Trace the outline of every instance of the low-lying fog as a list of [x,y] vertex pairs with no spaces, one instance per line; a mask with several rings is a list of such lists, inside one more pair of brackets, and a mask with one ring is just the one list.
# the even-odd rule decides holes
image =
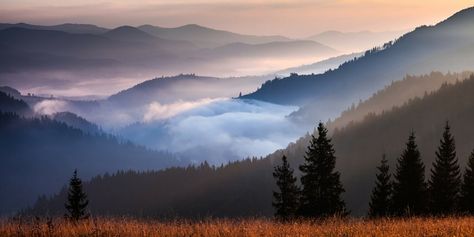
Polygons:
[[[104,127],[107,131],[152,149],[169,151],[177,154],[183,158],[192,162],[200,162],[206,160],[214,165],[249,157],[263,156],[284,147],[305,133],[310,128],[294,122],[286,116],[295,111],[298,107],[277,105],[259,101],[222,98],[204,98],[194,101],[180,101],[168,104],[153,102],[134,110],[107,105],[101,108],[102,114],[88,114],[74,106],[71,102],[59,100],[45,100],[33,106],[37,113],[51,114],[63,111],[72,111]],[[107,124],[118,124],[112,127]],[[100,117],[100,121],[94,120]]]

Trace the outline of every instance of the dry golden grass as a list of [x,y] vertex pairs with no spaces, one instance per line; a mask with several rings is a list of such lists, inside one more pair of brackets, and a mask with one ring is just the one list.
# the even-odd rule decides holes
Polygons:
[[33,220],[27,222],[23,220],[0,220],[0,236],[81,236],[128,236],[132,237],[145,236],[181,237],[220,236],[230,237],[251,236],[338,236],[398,236],[402,237],[409,236],[474,236],[474,217],[458,218],[436,218],[386,219],[373,220],[351,219],[334,219],[317,222],[278,223],[271,220],[258,219],[248,220],[223,220],[191,221],[177,221],[167,222],[124,219],[91,219],[75,224],[59,219],[49,222],[45,220]]

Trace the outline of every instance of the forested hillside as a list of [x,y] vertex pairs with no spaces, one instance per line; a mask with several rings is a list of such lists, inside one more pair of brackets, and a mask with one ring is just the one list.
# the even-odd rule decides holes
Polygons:
[[[361,101],[356,105],[355,103],[348,109],[341,113],[341,116],[330,122],[326,125],[331,129],[341,128],[352,122],[357,122],[362,120],[369,114],[379,114],[384,111],[388,111],[396,106],[400,106],[412,99],[416,97],[421,97],[437,90],[444,84],[452,84],[463,80],[469,78],[472,73],[470,72],[456,73],[449,73],[445,74],[438,72],[433,72],[429,74],[418,76],[407,75],[403,80],[393,82],[381,90],[375,93],[367,100]],[[291,115],[297,118],[300,116],[309,117],[316,117],[317,111],[311,110],[311,106],[306,106],[305,108]]]
[[[237,216],[272,215],[272,189],[274,189],[274,181],[271,175],[274,167],[285,153],[295,171],[302,162],[308,142],[308,135],[282,151],[278,151],[263,159],[238,162],[220,168],[211,168],[206,165],[196,168],[178,168],[165,171],[142,173],[121,173],[93,179],[84,186],[90,194],[92,212],[99,214],[124,214],[163,216]],[[351,124],[333,133],[333,140],[337,158],[337,168],[341,173],[341,177],[346,190],[345,198],[353,215],[362,215],[366,213],[370,193],[375,177],[375,168],[379,163],[382,154],[386,154],[393,173],[395,164],[411,131],[415,131],[422,157],[428,173],[435,158],[435,151],[443,131],[445,122],[449,120],[452,127],[452,132],[456,140],[457,152],[461,167],[465,165],[468,155],[474,147],[474,127],[470,125],[474,119],[474,113],[472,109],[474,101],[474,75],[468,79],[451,85],[446,84],[438,91],[427,94],[423,97],[410,100],[402,106],[380,114],[366,117],[363,121]],[[43,199],[33,211],[37,213],[53,210],[60,214],[65,194],[64,190],[50,201]],[[114,197],[114,202],[110,202],[111,197]]]
[[17,99],[16,99],[11,95],[0,91],[0,112],[9,112],[18,114],[26,116],[31,115],[33,114],[32,110],[29,107],[24,101]]
[[422,26],[394,41],[386,44],[382,47],[367,51],[364,56],[343,64],[338,69],[329,71],[323,74],[313,75],[295,75],[281,79],[277,79],[264,83],[259,90],[243,97],[283,104],[317,106],[316,109],[323,111],[332,111],[336,115],[353,102],[366,99],[375,91],[381,89],[392,81],[401,79],[408,74],[417,75],[427,73],[436,70],[443,72],[469,70],[474,62],[473,50],[474,38],[473,26],[474,22],[474,8],[469,8],[455,14],[446,20],[434,26]]
[[[96,126],[72,114],[58,114],[52,117],[64,122],[57,121],[45,116],[37,117],[23,101],[12,98],[0,92],[0,191],[0,213],[10,213],[33,202],[38,195],[57,191],[67,180],[74,169],[79,169],[84,177],[91,177],[106,172],[112,172],[129,169],[138,170],[159,169],[182,164],[170,153],[152,151],[119,139],[101,132]],[[24,110],[31,117],[22,117],[16,113],[25,115]],[[65,123],[73,124],[76,128],[71,127]]]

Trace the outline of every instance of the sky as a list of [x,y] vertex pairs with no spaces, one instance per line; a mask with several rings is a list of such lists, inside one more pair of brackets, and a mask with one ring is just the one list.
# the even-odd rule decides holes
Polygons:
[[95,24],[107,27],[114,27],[122,25],[133,25],[150,24],[168,27],[174,27],[191,23],[240,33],[262,35],[282,35],[295,38],[305,37],[328,30],[349,31],[402,31],[411,29],[417,26],[434,24],[448,17],[461,9],[474,5],[474,0],[400,0],[394,1],[368,0],[216,0],[70,0],[0,0],[0,22],[16,23],[21,22],[38,24],[83,23]]

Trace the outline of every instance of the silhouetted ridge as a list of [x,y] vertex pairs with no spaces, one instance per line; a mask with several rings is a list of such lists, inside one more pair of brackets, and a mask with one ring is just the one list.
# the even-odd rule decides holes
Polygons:
[[120,27],[113,29],[109,31],[104,34],[103,35],[112,39],[120,40],[143,41],[150,41],[157,40],[157,38],[147,33],[142,31],[137,28],[130,26],[120,26]]
[[58,112],[60,113],[56,113],[51,116],[54,120],[65,123],[71,127],[79,129],[85,133],[92,134],[99,134],[104,133],[96,124],[92,123],[81,117],[73,113],[69,112]]
[[80,24],[68,23],[57,25],[45,26],[39,25],[35,25],[24,23],[8,24],[10,23],[0,23],[0,30],[3,29],[14,27],[19,27],[28,29],[47,30],[54,30],[77,34],[98,34],[105,33],[108,29],[94,25],[90,24]]
[[[29,116],[33,115],[33,112],[27,104],[23,101],[15,98],[9,94],[7,94],[2,91],[0,91],[0,112],[5,112],[3,113],[9,112],[24,116]],[[2,90],[4,89],[3,87]]]
[[[446,27],[454,26],[457,24],[468,25],[473,24],[474,18],[474,7],[470,7],[462,10],[456,13],[452,16],[436,25]],[[471,30],[472,32],[472,28],[470,29],[465,29],[467,30]]]

